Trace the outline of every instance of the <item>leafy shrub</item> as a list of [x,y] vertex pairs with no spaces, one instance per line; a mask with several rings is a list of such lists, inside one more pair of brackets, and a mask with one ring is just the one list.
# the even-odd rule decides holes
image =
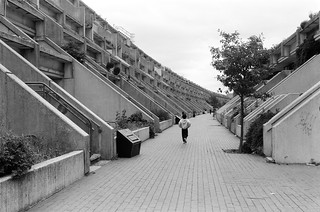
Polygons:
[[0,144],[0,177],[11,174],[15,178],[21,177],[23,175],[29,170],[34,163],[35,160],[33,156],[32,151],[30,147],[23,137],[14,136],[10,135],[11,136],[1,137]]
[[248,142],[244,142],[242,146],[241,147],[241,151],[242,153],[251,154],[252,152],[252,150],[249,145]]
[[128,119],[126,115],[126,110],[123,110],[120,116],[120,112],[117,112],[116,115],[116,129],[124,129],[128,128]]
[[79,44],[78,44],[75,42],[70,42],[66,44],[67,45],[62,46],[62,50],[63,49],[74,58],[81,63],[83,63],[85,58],[85,53],[84,53],[81,51],[80,50]]
[[33,135],[16,136],[11,133],[5,132],[1,129],[0,144],[0,177],[8,175],[12,175],[13,179],[22,177],[31,167],[33,165],[41,162],[61,155],[67,152],[66,150],[69,149],[64,143],[54,141],[50,142],[43,142],[43,138],[39,138]]
[[149,136],[150,138],[154,138],[155,136],[155,130],[154,123],[153,122],[149,122]]
[[295,63],[296,67],[297,68],[303,64],[313,56],[320,53],[320,42],[315,40],[313,37],[308,37],[308,38],[304,40],[304,42],[300,45],[296,51],[297,58]]
[[163,121],[170,119],[170,115],[165,111],[161,110],[152,110],[151,112],[156,115],[159,119],[160,122]]
[[129,123],[130,122],[142,122],[146,121],[144,120],[141,112],[137,112],[133,114],[128,118]]
[[252,151],[258,154],[263,155],[263,124],[269,121],[275,114],[270,111],[267,112],[262,114],[253,122],[251,124],[246,135],[246,142],[248,147],[250,147]]
[[116,130],[123,129],[129,128],[127,129],[134,130],[139,129],[145,127],[149,127],[150,129],[149,133],[150,138],[153,138],[155,135],[155,131],[154,124],[151,122],[146,121],[148,120],[143,119],[142,114],[143,113],[139,112],[134,113],[129,117],[126,116],[126,110],[123,110],[121,114],[121,116],[119,112],[117,112],[116,117],[116,127],[114,128],[118,129]]

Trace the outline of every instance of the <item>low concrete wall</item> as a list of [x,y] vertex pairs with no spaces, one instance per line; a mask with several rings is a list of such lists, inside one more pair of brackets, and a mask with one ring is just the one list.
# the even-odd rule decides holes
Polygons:
[[172,120],[170,119],[171,120],[167,120],[160,122],[160,127],[161,131],[162,131],[172,126],[173,124]]
[[42,200],[49,197],[55,193],[61,190],[84,176],[84,162],[83,164],[84,156],[83,151],[75,151],[32,166],[31,170],[23,177],[19,179],[12,179],[11,176],[0,178],[0,211],[12,212],[24,210]]
[[54,143],[59,142],[65,151],[83,150],[84,152],[85,172],[89,172],[89,168],[90,162],[89,157],[90,139],[88,134],[75,124],[39,95],[8,70],[0,64],[0,116],[1,124],[5,129],[10,130],[15,134],[20,135],[35,135],[44,138],[43,141],[48,143]]
[[133,131],[134,134],[137,135],[142,142],[150,138],[150,133],[149,135],[150,131],[150,128],[149,127],[146,127]]
[[300,96],[276,115],[264,125],[264,133],[263,137],[264,141],[264,153],[267,155],[271,155],[277,163],[307,163],[311,161],[320,162],[320,145],[319,141],[320,133],[319,129],[320,125],[319,107],[320,101],[320,82]]

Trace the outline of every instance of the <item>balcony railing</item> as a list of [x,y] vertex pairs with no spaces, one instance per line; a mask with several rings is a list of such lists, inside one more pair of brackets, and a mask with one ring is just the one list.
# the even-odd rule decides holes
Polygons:
[[83,126],[85,126],[84,129],[89,135],[90,139],[90,143],[92,143],[93,137],[93,132],[98,129],[98,133],[102,133],[100,125],[95,122],[88,117],[70,103],[59,94],[52,89],[52,88],[45,84],[41,82],[28,82],[30,83],[26,83],[26,84],[39,94],[42,97],[54,106],[62,113],[68,116],[68,118],[76,123],[82,123]]

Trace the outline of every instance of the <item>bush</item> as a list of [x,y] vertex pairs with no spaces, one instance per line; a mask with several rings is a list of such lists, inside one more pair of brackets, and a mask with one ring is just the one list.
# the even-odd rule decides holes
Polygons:
[[10,135],[10,136],[1,137],[0,140],[0,177],[12,174],[13,178],[18,178],[25,174],[31,167],[35,163],[35,159],[32,153],[33,153],[30,147],[27,142],[24,141],[27,140],[23,137],[14,136]]
[[275,114],[269,111],[267,112],[262,114],[252,123],[251,124],[246,135],[246,139],[247,147],[250,147],[252,151],[258,154],[263,155],[263,124],[269,121]]
[[63,49],[74,58],[81,63],[83,63],[85,60],[85,53],[81,52],[80,49],[79,44],[78,44],[75,42],[70,42],[66,44],[67,45],[62,46],[62,50]]
[[159,110],[152,110],[151,112],[154,114],[158,117],[160,122],[162,121],[169,120],[171,118],[169,114],[165,111]]
[[121,116],[119,112],[117,112],[116,117],[116,130],[123,129],[127,129],[127,128],[133,131],[134,130],[139,129],[145,127],[149,127],[150,129],[150,138],[152,138],[155,136],[155,132],[154,123],[150,122],[146,121],[148,120],[143,119],[142,114],[141,112],[137,112],[133,114],[129,117],[126,116],[126,110],[123,110]]
[[308,38],[304,40],[304,42],[300,45],[296,51],[296,60],[295,64],[296,68],[297,68],[303,64],[313,56],[319,54],[320,52],[320,41],[314,41],[316,40],[312,37],[308,37]]
[[[67,144],[55,141],[49,142],[43,142],[43,138],[39,138],[33,135],[16,136],[10,133],[0,130],[0,177],[8,175],[12,175],[13,179],[22,177],[31,167],[33,165],[41,162],[61,155],[67,153],[68,146],[66,146]],[[59,139],[62,135],[58,135]]]
[[133,114],[128,118],[128,122],[142,122],[146,121],[144,120],[141,112],[137,112]]
[[119,129],[124,129],[128,128],[128,122],[126,114],[126,110],[123,110],[121,116],[119,112],[116,113],[116,127],[117,131]]
[[150,138],[154,138],[155,136],[155,130],[154,123],[150,122],[149,123],[149,136]]

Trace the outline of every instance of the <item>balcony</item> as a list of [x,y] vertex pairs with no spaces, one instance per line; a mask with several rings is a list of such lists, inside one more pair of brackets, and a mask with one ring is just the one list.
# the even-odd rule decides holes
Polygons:
[[[41,2],[40,0],[40,5],[42,5],[47,8],[53,13],[55,14],[59,14],[63,13],[63,9],[62,9],[61,5],[57,4],[56,1],[50,0],[42,0]],[[53,15],[47,14],[51,17],[55,19],[56,19]]]
[[93,42],[101,48],[104,48],[104,39],[99,36],[96,34],[94,34],[93,37]]
[[123,54],[127,55],[128,58],[134,60],[135,60],[136,54],[136,50],[126,46],[127,45],[123,45]]
[[42,21],[44,20],[44,16],[37,10],[29,4],[23,1],[18,1],[8,0],[8,6],[14,10],[15,12],[20,13],[23,15],[21,16],[25,16],[29,19],[35,21]]
[[112,33],[103,28],[100,24],[96,23],[93,23],[93,32],[98,36],[102,38],[111,38],[112,35],[110,34]]
[[64,10],[65,13],[70,20],[76,25],[83,26],[84,24],[84,12],[85,14],[84,8],[74,6],[71,2],[67,1],[61,1],[61,5]]
[[65,40],[74,42],[78,42],[83,43],[84,41],[84,39],[78,34],[70,29],[64,29],[63,32],[64,34],[63,35]]

